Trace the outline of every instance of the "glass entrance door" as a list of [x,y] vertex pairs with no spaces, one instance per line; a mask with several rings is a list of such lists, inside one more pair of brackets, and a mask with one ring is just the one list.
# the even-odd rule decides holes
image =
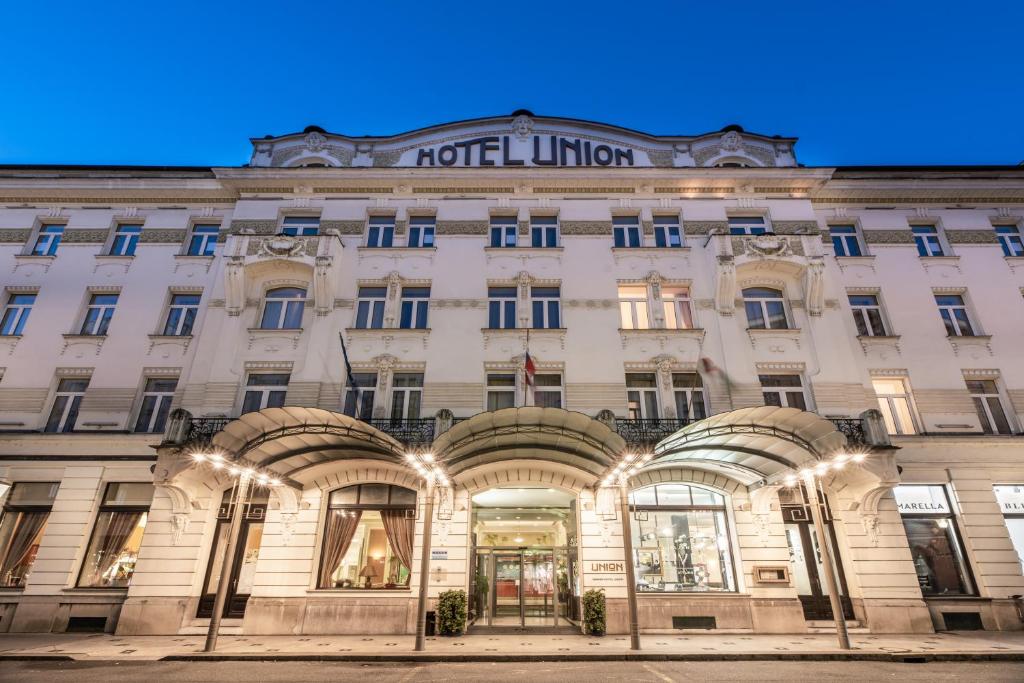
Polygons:
[[[245,608],[253,586],[263,530],[266,503],[251,503],[246,506],[246,513],[241,526],[238,545],[237,544],[223,616],[227,618],[240,618],[244,616]],[[212,616],[216,593],[222,577],[225,549],[230,529],[230,506],[224,506],[219,516],[204,588],[197,611],[197,618],[208,618]]]
[[523,564],[521,551],[507,552],[503,551],[492,554],[492,574],[493,578],[491,594],[491,616],[490,625],[522,625],[523,621],[522,596],[522,587]]
[[522,597],[524,625],[550,625],[554,623],[555,611],[554,562],[554,551],[551,549],[523,550],[523,586]]
[[[833,618],[826,577],[822,557],[822,549],[813,522],[809,519],[810,511],[804,506],[784,506],[782,510],[785,523],[784,527],[790,556],[790,572],[807,620],[829,620]],[[853,619],[852,605],[848,597],[837,545],[832,534],[831,519],[824,525],[835,561],[842,608],[846,619]]]
[[555,626],[564,621],[568,623],[575,618],[575,579],[572,575],[575,553],[553,548],[523,548],[519,549],[493,549],[477,552],[477,572],[487,571],[486,592],[486,601],[478,600],[479,612],[477,623],[481,625],[514,627]]

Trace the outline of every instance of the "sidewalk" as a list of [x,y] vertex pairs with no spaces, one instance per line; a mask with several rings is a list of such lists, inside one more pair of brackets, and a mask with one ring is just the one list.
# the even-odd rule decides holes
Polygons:
[[127,660],[191,660],[196,659],[350,661],[466,661],[695,660],[879,660],[887,661],[972,660],[1024,661],[1024,632],[952,632],[928,635],[853,635],[851,651],[839,650],[834,635],[749,635],[673,634],[641,636],[641,651],[630,651],[628,636],[608,636],[601,638],[573,635],[476,635],[453,638],[427,638],[426,652],[416,653],[412,636],[222,636],[215,654],[202,653],[204,639],[199,636],[155,636],[121,637],[102,634],[0,634],[0,659]]

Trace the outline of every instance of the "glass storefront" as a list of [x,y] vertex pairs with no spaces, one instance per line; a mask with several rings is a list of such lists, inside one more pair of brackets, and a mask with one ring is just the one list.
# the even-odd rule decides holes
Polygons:
[[959,537],[954,513],[944,486],[928,485],[908,485],[895,487],[894,492],[898,508],[902,518],[921,592],[925,597],[958,596],[974,595],[974,591],[965,556]]
[[95,524],[78,585],[91,588],[125,588],[130,584],[138,557],[154,491],[153,485],[149,483],[109,483],[106,487],[103,501]]
[[1019,484],[1015,485],[994,485],[994,491],[1014,548],[1017,553],[1023,567],[1024,565],[1024,485]]
[[53,503],[59,487],[59,482],[19,482],[14,484],[7,498],[0,523],[0,587],[13,588],[23,588],[33,565],[42,540]]

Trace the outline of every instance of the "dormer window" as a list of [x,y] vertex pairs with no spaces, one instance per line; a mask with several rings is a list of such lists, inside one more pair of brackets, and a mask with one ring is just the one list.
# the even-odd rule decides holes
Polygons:
[[319,234],[320,221],[319,217],[313,216],[286,216],[283,220],[281,234],[295,237],[304,236],[315,236]]

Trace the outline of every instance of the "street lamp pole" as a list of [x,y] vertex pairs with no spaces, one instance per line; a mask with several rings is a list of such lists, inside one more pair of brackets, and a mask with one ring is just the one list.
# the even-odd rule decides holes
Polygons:
[[234,503],[231,510],[231,524],[229,534],[221,567],[221,571],[204,649],[205,652],[213,652],[216,646],[221,622],[233,570],[234,560],[242,523],[245,515],[245,507],[252,476],[244,472],[239,475]]
[[629,616],[630,646],[632,650],[641,650],[638,626],[638,611],[637,604],[635,570],[633,562],[633,553],[632,530],[629,516],[628,493],[628,480],[625,474],[619,477],[618,492],[622,525],[622,532],[627,588],[627,600]]
[[427,596],[429,585],[429,562],[431,550],[432,525],[434,510],[434,476],[429,474],[426,478],[426,493],[421,560],[415,647],[415,651],[423,651],[425,647],[425,639]]
[[[808,470],[803,473],[803,481],[810,497],[810,502],[811,513],[815,528],[825,577],[829,592],[829,597],[840,648],[846,650],[851,649],[848,631],[840,597],[831,545],[829,538],[826,534],[821,507],[819,503],[817,483],[813,471]],[[813,552],[813,548],[808,550]]]

